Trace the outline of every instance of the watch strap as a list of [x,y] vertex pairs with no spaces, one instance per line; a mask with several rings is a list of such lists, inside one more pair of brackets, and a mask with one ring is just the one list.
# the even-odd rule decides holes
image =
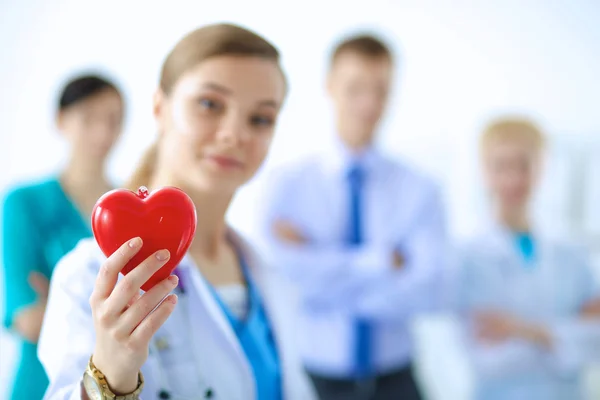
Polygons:
[[144,386],[144,379],[143,375],[140,370],[138,377],[138,385],[134,392],[122,395],[116,395],[111,389],[107,381],[105,376],[94,364],[91,356],[89,360],[87,369],[86,373],[88,373],[97,383],[100,388],[103,398],[109,400],[138,400]]

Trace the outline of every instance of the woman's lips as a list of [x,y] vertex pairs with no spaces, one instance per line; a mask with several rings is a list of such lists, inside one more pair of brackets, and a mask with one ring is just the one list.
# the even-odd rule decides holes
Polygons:
[[222,168],[231,169],[240,168],[244,167],[242,163],[234,158],[225,156],[217,155],[210,155],[206,157],[206,158],[213,163]]

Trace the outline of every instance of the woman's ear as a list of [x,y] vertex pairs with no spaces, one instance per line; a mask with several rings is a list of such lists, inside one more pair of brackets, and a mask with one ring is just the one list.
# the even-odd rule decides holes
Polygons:
[[55,117],[55,124],[58,130],[62,133],[63,130],[65,125],[65,117],[63,112],[62,111],[58,111]]
[[68,113],[64,111],[58,111],[55,117],[55,125],[59,134],[64,138],[65,138],[69,139],[70,137],[69,120]]
[[153,114],[156,119],[157,119],[161,118],[159,117],[161,112],[163,99],[164,95],[161,89],[157,89],[154,93],[153,98]]
[[167,98],[163,91],[160,88],[155,91],[153,98],[153,114],[159,126],[162,126],[165,115],[166,102]]

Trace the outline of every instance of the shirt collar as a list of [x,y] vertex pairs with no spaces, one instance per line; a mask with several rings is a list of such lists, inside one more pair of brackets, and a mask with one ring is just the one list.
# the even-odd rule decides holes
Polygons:
[[346,145],[342,141],[336,134],[333,140],[326,147],[324,157],[323,157],[326,170],[333,175],[345,177],[350,168],[354,165],[359,164],[367,174],[373,174],[382,164],[382,158],[374,145],[371,145],[358,152],[351,149]]

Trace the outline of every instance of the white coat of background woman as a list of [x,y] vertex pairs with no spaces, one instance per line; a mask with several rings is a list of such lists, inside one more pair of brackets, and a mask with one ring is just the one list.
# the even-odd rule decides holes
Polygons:
[[479,400],[578,400],[583,398],[580,381],[582,371],[587,362],[600,356],[600,305],[599,294],[585,249],[569,240],[553,236],[539,229],[532,219],[530,209],[532,196],[542,169],[544,152],[544,137],[538,127],[527,119],[506,117],[496,120],[487,127],[481,139],[481,158],[485,180],[493,205],[493,223],[461,249],[458,298],[460,312],[467,322],[467,345],[475,376],[475,398]]

